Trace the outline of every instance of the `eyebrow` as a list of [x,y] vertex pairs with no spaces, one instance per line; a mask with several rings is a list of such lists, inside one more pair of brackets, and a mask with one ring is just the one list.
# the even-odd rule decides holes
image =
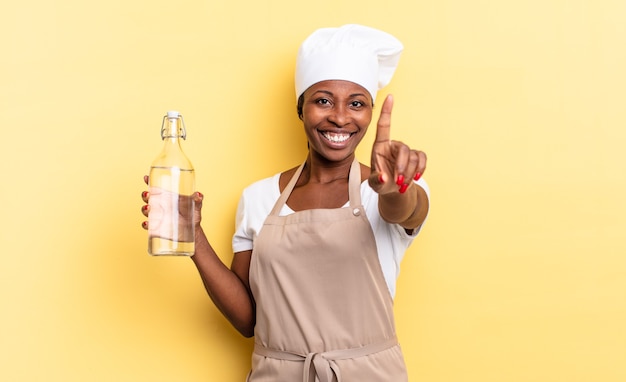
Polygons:
[[[313,96],[319,93],[328,94],[326,95],[334,96],[334,93],[331,92],[327,90],[318,90],[311,94],[311,96]],[[358,96],[367,97],[365,93],[352,93],[354,94],[350,94],[349,97],[356,97]]]

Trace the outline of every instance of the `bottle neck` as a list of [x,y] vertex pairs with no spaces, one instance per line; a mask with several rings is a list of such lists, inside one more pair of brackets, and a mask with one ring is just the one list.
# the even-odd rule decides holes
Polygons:
[[165,116],[164,119],[161,131],[161,136],[164,141],[169,141],[172,143],[177,143],[180,138],[186,139],[186,132],[182,118],[182,116],[174,117],[169,117]]
[[182,150],[182,144],[181,140],[186,138],[185,128],[182,116],[177,114],[164,117],[161,129],[161,133],[163,144],[161,152],[153,162],[151,167],[168,168],[178,168],[193,171],[193,166]]
[[180,138],[183,138],[181,137],[176,136],[172,137],[167,137],[163,138],[163,146],[162,150],[164,155],[169,155],[169,153],[176,152],[182,152],[182,147]]

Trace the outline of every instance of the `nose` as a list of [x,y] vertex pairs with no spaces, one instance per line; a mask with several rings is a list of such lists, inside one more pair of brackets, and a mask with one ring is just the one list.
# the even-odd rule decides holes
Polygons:
[[348,111],[346,106],[339,104],[333,107],[328,116],[328,121],[332,123],[338,127],[343,127],[349,123],[349,116]]

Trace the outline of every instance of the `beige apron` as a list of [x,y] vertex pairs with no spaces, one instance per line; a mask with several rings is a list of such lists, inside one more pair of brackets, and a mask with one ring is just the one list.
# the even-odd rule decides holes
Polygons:
[[302,171],[304,164],[298,169],[278,200],[255,241],[250,267],[250,284],[256,303],[255,347],[252,359],[252,369],[247,380],[251,382],[371,382],[400,382],[408,380],[402,352],[396,338],[393,311],[393,301],[385,281],[378,257],[374,235],[360,200],[360,164],[355,160],[352,165],[349,178],[349,208],[302,210],[286,216],[278,216]]

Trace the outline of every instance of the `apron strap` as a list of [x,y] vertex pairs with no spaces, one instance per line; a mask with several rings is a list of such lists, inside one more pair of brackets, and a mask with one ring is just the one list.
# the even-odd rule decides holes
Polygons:
[[351,166],[349,177],[349,204],[351,208],[356,208],[361,206],[361,194],[360,190],[361,182],[361,177],[360,164],[355,156],[355,158]]
[[304,162],[298,168],[281,194],[270,213],[272,215],[278,216],[282,208],[285,204],[287,200],[294,188],[301,174],[306,162]]
[[272,349],[267,348],[255,342],[254,353],[266,357],[282,360],[300,362],[304,362],[303,373],[303,382],[331,382],[334,374],[338,382],[342,381],[339,367],[335,361],[362,357],[389,349],[398,345],[397,337],[395,336],[385,341],[367,345],[362,347],[336,350],[320,353],[310,353],[305,355],[291,352]]
[[[361,197],[360,190],[361,180],[360,165],[358,161],[355,157],[351,165],[349,176],[349,204],[351,208],[358,208],[361,204]],[[298,168],[281,194],[269,215],[279,216],[281,210],[294,188],[302,172],[306,162],[304,162]]]

